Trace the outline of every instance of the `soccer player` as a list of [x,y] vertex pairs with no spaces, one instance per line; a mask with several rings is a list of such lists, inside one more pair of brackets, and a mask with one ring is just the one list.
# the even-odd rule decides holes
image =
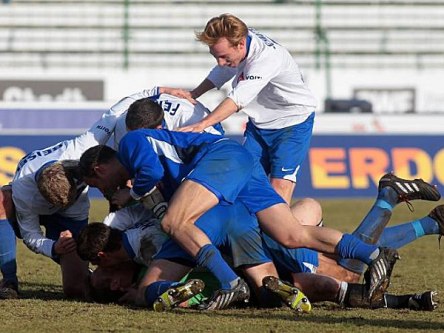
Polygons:
[[0,188],[0,268],[3,278],[0,282],[0,299],[7,299],[18,298],[18,281],[17,274],[16,251],[16,239],[12,224],[9,222],[15,220],[15,212],[12,197],[11,187],[7,185]]
[[[34,151],[26,155],[18,164],[15,175],[11,184],[13,201],[21,237],[28,248],[37,253],[43,254],[59,263],[62,271],[63,289],[66,297],[82,297],[84,285],[82,279],[86,279],[88,273],[87,262],[80,260],[75,251],[75,241],[70,237],[66,237],[67,230],[76,235],[81,228],[87,224],[89,211],[88,188],[81,180],[77,172],[78,160],[83,152],[87,149],[98,144],[105,144],[109,139],[115,127],[117,119],[125,110],[111,107],[89,130],[76,138],[58,143],[50,147]],[[11,245],[15,240],[15,235],[9,234]],[[45,226],[46,234],[44,235],[41,226]],[[10,248],[14,253],[16,248]]]
[[[265,275],[274,269],[269,267],[270,257],[278,268],[279,276],[286,277],[307,294],[312,301],[331,301],[351,307],[374,307],[407,308],[432,311],[436,306],[434,299],[436,292],[430,291],[423,293],[398,296],[386,294],[377,302],[371,303],[365,296],[367,286],[354,283],[353,274],[345,278],[347,271],[332,261],[328,262],[315,251],[304,249],[286,249],[278,244],[268,236],[264,235],[263,249],[258,242],[258,230],[250,220],[250,227],[245,228],[247,222],[251,216],[245,215],[246,211],[238,208],[234,211],[236,215],[232,218],[233,207],[228,208],[219,206],[197,224],[204,230],[214,229],[214,224],[226,220],[218,226],[226,225],[216,233],[212,233],[212,240],[220,245],[224,244],[213,237],[217,234],[221,238],[225,231],[230,233],[229,243],[235,266],[243,268],[255,291],[259,295],[263,280],[266,287],[279,294],[293,308],[307,304],[301,304],[301,297],[294,301],[299,292],[292,286],[277,279],[276,273],[271,277]],[[100,267],[107,266],[105,270],[98,269],[93,276],[92,283],[98,289],[109,290],[110,286],[104,288],[104,273],[107,281],[113,281],[111,289],[121,292],[114,296],[121,297],[131,284],[127,283],[122,291],[120,264],[131,257],[135,260],[143,256],[141,262],[147,264],[151,263],[150,255],[154,252],[147,242],[140,241],[140,235],[146,235],[156,223],[152,221],[148,227],[142,227],[143,232],[131,228],[124,237],[114,230],[119,242],[112,237],[113,231],[101,224],[87,226],[80,240],[79,250],[84,252],[87,258],[99,260]],[[191,259],[177,245],[169,241],[155,257],[154,265],[150,269],[151,281],[146,275],[140,287],[147,287],[153,293],[147,301],[142,296],[142,301],[149,305],[154,302],[158,309],[166,309],[185,300],[180,292],[174,297],[174,293],[183,288],[202,287],[201,283],[192,282],[178,285],[156,279],[178,280],[193,266]],[[389,245],[393,243],[399,245],[397,232],[401,229],[411,229],[415,226],[423,225],[428,234],[442,234],[444,222],[444,205],[436,207],[427,217],[384,230],[382,244]],[[112,217],[114,225],[124,228],[128,226],[129,215],[120,211]],[[132,213],[131,219],[140,228],[143,224],[139,221],[150,217]],[[128,274],[122,273],[126,282],[133,281],[134,268],[129,268],[132,273]],[[300,205],[293,205],[292,210],[294,214],[304,215]],[[164,293],[160,299],[161,305],[154,301],[166,289],[173,294]],[[379,201],[387,201],[387,190],[386,194],[380,195]],[[119,278],[111,276],[113,269],[117,269]],[[160,264],[156,260],[160,258],[171,262]],[[99,237],[101,232],[110,237]],[[265,298],[260,296],[260,301],[267,302]],[[149,256],[142,248],[148,248]],[[317,272],[322,275],[306,274]],[[434,228],[425,228],[433,224]],[[304,216],[308,221],[311,216]],[[194,290],[189,297],[199,290]],[[305,205],[311,206],[309,200]],[[113,297],[113,293],[105,298]],[[339,270],[345,271],[338,275]],[[146,296],[142,289],[141,294]]]
[[[133,130],[141,128],[164,128],[174,130],[180,127],[195,123],[209,114],[209,110],[204,105],[199,102],[193,104],[186,99],[163,93],[162,87],[154,87],[133,94],[122,99],[112,107],[116,108],[128,110],[118,119],[114,133],[114,148],[118,150],[118,145],[122,137],[126,134],[128,130]],[[205,129],[206,132],[218,135],[223,135],[224,131],[221,125],[218,123]],[[153,103],[159,104],[161,108],[155,107]]]
[[249,29],[243,21],[231,14],[223,14],[208,21],[204,30],[196,34],[197,39],[209,47],[209,52],[216,60],[217,64],[200,85],[190,92],[179,89],[164,87],[166,92],[193,100],[215,87],[219,88],[231,79],[233,88],[227,97],[206,117],[192,125],[183,127],[181,131],[190,131],[201,132],[207,127],[222,121],[242,109],[249,117],[245,132],[245,146],[255,159],[260,160],[271,181],[273,187],[289,204],[294,190],[299,169],[307,154],[311,138],[316,106],[315,98],[307,86],[300,69],[289,52],[277,42],[253,29]]
[[388,283],[392,268],[398,255],[394,250],[380,248],[365,243],[350,235],[345,235],[333,229],[304,226],[292,215],[289,207],[283,199],[274,191],[261,167],[242,146],[235,141],[206,133],[185,133],[162,130],[138,130],[127,133],[120,143],[118,155],[102,146],[91,148],[82,155],[80,163],[84,181],[92,186],[105,188],[118,182],[134,179],[132,190],[119,190],[113,197],[114,203],[123,206],[131,199],[140,200],[152,190],[161,180],[165,185],[164,196],[169,203],[169,207],[162,221],[162,228],[192,256],[201,267],[218,267],[217,271],[224,276],[221,281],[222,288],[226,293],[237,294],[238,278],[217,254],[217,250],[211,243],[208,238],[194,223],[201,215],[219,203],[230,204],[237,199],[243,202],[252,214],[256,214],[262,229],[281,244],[289,248],[306,247],[329,253],[338,253],[340,257],[358,259],[370,265],[370,297],[383,285]]
[[[136,205],[125,208],[116,212],[107,222],[120,228],[129,226],[123,221],[131,215],[136,225],[123,233],[102,223],[93,223],[84,228],[77,239],[79,256],[101,267],[108,267],[119,264],[131,259],[148,267],[148,271],[143,278],[132,300],[139,304],[161,310],[169,309],[185,300],[182,296],[167,298],[168,291],[174,293],[185,288],[200,288],[185,295],[189,297],[200,291],[203,283],[194,281],[179,286],[175,284],[195,266],[193,258],[171,239],[167,240],[159,249],[158,245],[163,239],[159,233],[160,229],[158,220],[150,218],[141,211]],[[228,206],[217,205],[205,213],[196,221],[196,225],[206,234],[215,246],[227,248],[229,254],[234,260],[234,267],[243,266],[241,260],[256,261],[261,263],[260,267],[244,267],[247,276],[254,276],[259,268],[263,272],[260,277],[272,274],[277,277],[277,273],[270,259],[259,251],[254,251],[256,258],[252,259],[244,245],[251,249],[262,246],[257,221],[248,211],[242,203],[238,202]],[[223,291],[217,289],[208,303],[207,309],[222,309],[235,302],[247,301],[249,297],[249,290],[246,284],[241,284],[243,291],[231,299],[232,295],[226,297],[218,297]],[[159,304],[158,297],[166,292]],[[310,306],[309,302],[305,301],[301,306]],[[299,302],[304,297],[301,292]],[[262,284],[260,280],[256,279],[256,283]],[[261,286],[255,286],[255,291]]]

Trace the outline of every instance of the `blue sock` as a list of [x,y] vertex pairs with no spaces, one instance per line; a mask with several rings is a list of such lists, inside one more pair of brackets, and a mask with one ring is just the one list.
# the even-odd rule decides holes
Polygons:
[[389,187],[384,187],[378,194],[378,200],[382,200],[384,201],[393,208],[397,205],[398,199],[398,195],[396,191],[393,188]]
[[222,289],[231,289],[234,281],[238,279],[238,277],[236,274],[225,261],[222,257],[218,249],[212,244],[207,244],[201,248],[195,258],[197,265],[206,268],[217,278],[220,283]]
[[[385,187],[380,191],[377,199],[368,213],[357,228],[352,234],[368,244],[376,244],[380,237],[384,229],[391,217],[393,208],[397,201],[397,194],[391,187]],[[345,268],[354,272],[361,273],[365,271],[365,265],[360,261],[352,259],[341,259],[337,262]]]
[[16,252],[16,237],[12,227],[7,219],[0,219],[0,269],[3,276],[3,279],[16,284],[18,283],[17,275]]
[[439,235],[439,226],[437,222],[433,219],[427,216],[417,220],[411,221],[411,222],[391,227],[385,229],[379,241],[379,245],[398,249],[425,235],[432,235],[434,234]]
[[146,287],[145,292],[145,300],[147,307],[151,307],[156,299],[161,295],[169,288],[173,285],[178,283],[177,282],[167,281],[157,281],[153,283]]
[[345,233],[337,245],[336,249],[338,254],[342,258],[346,258],[357,259],[369,265],[376,257],[379,253],[379,250],[377,246],[365,243],[356,237]]

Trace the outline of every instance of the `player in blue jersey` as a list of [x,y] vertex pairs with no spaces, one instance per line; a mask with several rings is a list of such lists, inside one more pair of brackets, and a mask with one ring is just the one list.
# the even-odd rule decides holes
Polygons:
[[[262,243],[257,227],[246,209],[242,209],[242,204],[234,206],[217,207],[205,214],[197,223],[212,239],[219,246],[225,243],[229,246],[234,265],[243,269],[257,295],[261,296],[262,279],[265,286],[276,292],[293,308],[308,304],[293,301],[298,292],[293,286],[278,280],[275,269],[270,266],[270,258],[278,268],[279,276],[287,278],[306,293],[312,301],[331,301],[351,307],[375,307],[408,308],[432,311],[437,306],[434,297],[437,292],[430,291],[423,293],[398,296],[387,294],[376,303],[370,304],[365,295],[366,286],[356,283],[354,275],[340,267],[337,263],[320,255],[318,261],[318,252],[306,249],[286,249],[264,234]],[[173,242],[168,241],[156,256],[153,265],[138,286],[142,290],[138,293],[149,298],[141,297],[144,304],[150,304],[167,288],[171,292],[182,288],[202,286],[192,281],[188,284],[172,285],[173,281],[163,281],[168,275],[168,280],[179,280],[193,265],[192,258]],[[149,253],[153,254],[153,248],[148,246],[138,239],[148,232],[148,228],[142,231],[131,229],[119,252],[97,240],[93,232],[88,233],[90,240],[90,249],[80,246],[89,258],[102,257],[101,267],[107,266],[111,263],[117,264],[130,258],[137,261],[142,247],[148,247]],[[413,229],[423,228],[423,234],[440,234],[444,224],[444,204],[437,207],[427,216],[415,221],[384,230],[381,244],[402,246],[413,240],[410,236],[400,244],[399,232],[405,235]],[[122,297],[130,285],[121,284],[122,278],[112,277],[113,267],[105,269],[98,269],[93,276],[92,284],[99,289],[107,290],[111,295],[104,294],[108,300],[114,296]],[[166,297],[167,293],[157,305],[159,309],[165,309],[169,300],[174,299],[174,305],[185,298]],[[125,281],[132,281],[133,273],[125,274],[117,267],[117,274],[126,276]],[[391,202],[386,193],[381,195],[378,201]],[[90,230],[98,227],[104,231],[108,230],[104,225],[89,225]],[[293,206],[292,211],[296,214],[302,214],[299,206]],[[132,215],[131,219],[139,225],[140,215]],[[112,290],[121,291],[116,295],[110,291],[109,281],[113,281]],[[267,303],[269,298],[260,297],[260,301]],[[151,262],[150,258],[142,262],[147,265]],[[130,218],[123,213],[122,219]],[[302,216],[308,220],[312,218],[311,216]],[[266,275],[270,272],[274,273],[272,277]],[[85,236],[80,242],[85,244]],[[373,207],[370,213],[376,214]],[[318,275],[308,274],[317,271]],[[120,221],[119,225],[126,225]],[[130,268],[132,273],[135,268]]]
[[255,159],[260,160],[270,178],[273,187],[289,204],[295,187],[297,174],[307,154],[312,133],[316,104],[315,98],[305,82],[301,71],[288,50],[275,41],[253,29],[249,29],[243,21],[231,14],[223,14],[208,21],[203,31],[196,34],[197,39],[208,47],[211,54],[216,60],[217,64],[202,83],[190,92],[178,89],[164,88],[169,93],[194,100],[211,89],[220,87],[232,79],[232,90],[224,100],[206,117],[192,125],[186,126],[180,130],[200,132],[215,123],[222,121],[240,110],[246,113],[249,118],[245,132],[245,146]]
[[369,265],[370,298],[376,297],[375,291],[388,284],[392,269],[398,255],[396,251],[366,244],[354,237],[332,229],[302,226],[299,220],[292,215],[288,205],[284,201],[271,187],[262,168],[241,145],[231,140],[206,133],[190,133],[172,132],[165,130],[139,130],[128,133],[122,140],[117,155],[105,147],[94,147],[83,154],[80,163],[85,182],[92,186],[115,189],[115,184],[133,178],[133,187],[129,190],[118,190],[112,199],[119,205],[125,205],[130,199],[141,200],[157,184],[161,181],[165,184],[164,196],[169,203],[169,207],[162,221],[162,228],[190,254],[200,266],[208,267],[221,281],[222,290],[229,294],[237,295],[240,280],[223,260],[205,234],[194,225],[195,220],[218,203],[231,204],[237,199],[243,202],[258,218],[262,229],[287,248],[306,247],[329,253],[337,253],[340,257],[358,259]]

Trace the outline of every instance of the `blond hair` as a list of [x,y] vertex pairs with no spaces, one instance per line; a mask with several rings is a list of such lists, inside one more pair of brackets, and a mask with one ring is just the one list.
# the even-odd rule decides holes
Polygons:
[[37,185],[40,192],[45,199],[52,204],[58,207],[66,207],[75,201],[77,194],[76,184],[72,170],[72,165],[67,166],[62,160],[61,162],[57,162],[43,169],[40,173],[37,180]]
[[196,32],[196,39],[201,42],[211,47],[217,43],[219,39],[224,37],[230,42],[232,46],[236,46],[240,43],[243,38],[247,37],[248,33],[248,28],[246,24],[241,20],[235,16],[230,14],[223,14],[219,16],[211,18],[207,23],[204,30],[200,32]]

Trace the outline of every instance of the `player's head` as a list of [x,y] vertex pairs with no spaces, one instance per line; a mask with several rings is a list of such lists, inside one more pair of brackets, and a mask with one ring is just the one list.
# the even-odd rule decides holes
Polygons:
[[79,167],[78,169],[79,162],[74,160],[64,160],[54,163],[42,168],[38,173],[36,179],[38,188],[43,197],[49,202],[55,206],[64,208],[74,203],[77,197],[79,191],[84,189],[79,172]]
[[87,288],[87,299],[101,303],[116,303],[124,294],[130,288],[135,285],[135,281],[140,268],[139,266],[130,261],[118,265],[107,267],[97,267],[90,276]]
[[84,182],[89,186],[97,188],[106,196],[113,192],[120,187],[124,187],[129,177],[124,167],[121,165],[116,156],[117,152],[113,149],[104,145],[99,145],[90,148],[83,153],[80,159],[79,166],[79,171]]
[[144,98],[138,100],[131,104],[127,112],[125,123],[127,128],[129,131],[144,128],[148,128],[152,129],[160,127],[164,118],[164,112],[161,106],[149,98]]
[[216,60],[219,66],[237,67],[241,61],[245,58],[247,50],[246,40],[248,33],[248,29],[245,23],[238,18],[230,14],[223,14],[217,17],[214,17],[208,21],[204,30],[196,33],[197,40],[209,46],[210,52]]
[[77,253],[82,260],[89,261],[95,265],[106,267],[122,263],[122,260],[116,257],[116,252],[120,250],[122,246],[122,232],[116,229],[110,227],[102,223],[95,222],[89,224],[81,230],[76,240],[77,244]]

